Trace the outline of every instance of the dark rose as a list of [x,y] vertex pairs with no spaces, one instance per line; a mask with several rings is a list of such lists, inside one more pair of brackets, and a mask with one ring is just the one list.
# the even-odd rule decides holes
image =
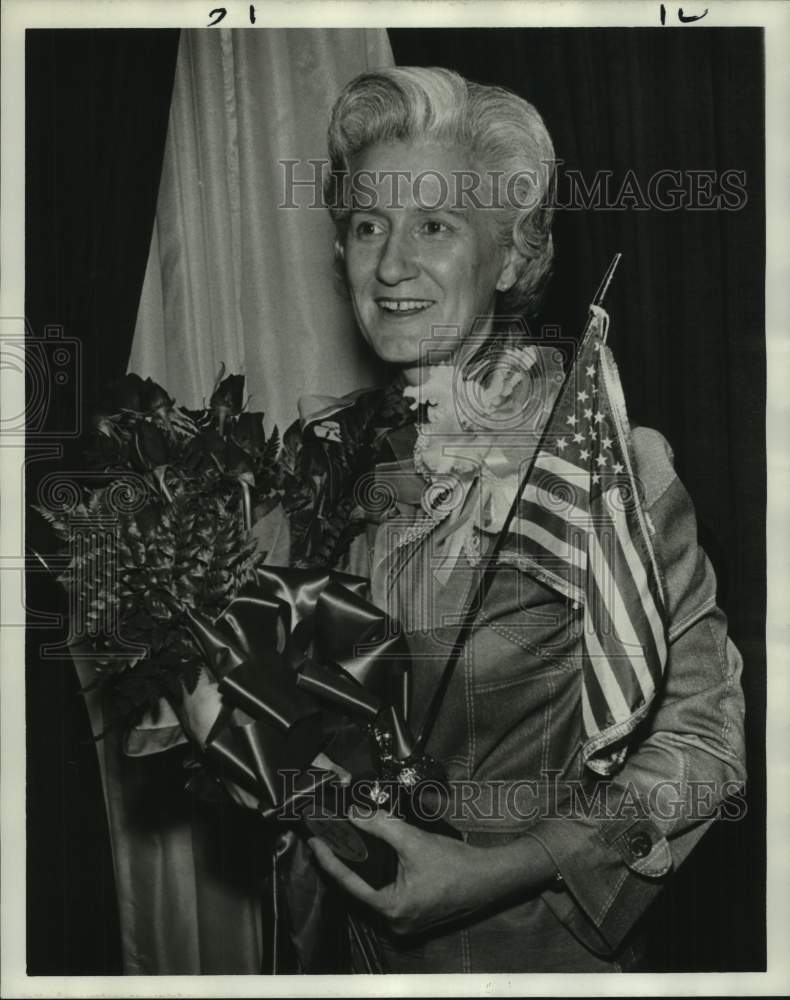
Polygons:
[[227,444],[225,454],[226,476],[233,478],[239,483],[242,493],[242,505],[245,527],[248,532],[252,527],[252,505],[251,490],[255,485],[255,474],[252,460],[249,454],[238,446],[234,441],[230,440]]
[[133,452],[144,471],[151,472],[159,485],[162,493],[168,501],[172,503],[172,496],[166,482],[166,474],[170,459],[170,451],[167,437],[164,431],[156,424],[147,421],[143,421],[135,428]]
[[113,415],[105,412],[95,412],[91,419],[91,423],[94,430],[100,435],[119,443],[122,441],[122,437],[119,433],[115,425]]
[[134,433],[135,451],[142,466],[145,471],[150,471],[167,465],[169,461],[169,447],[167,438],[161,428],[151,422],[143,421],[136,428]]
[[255,482],[254,467],[250,455],[233,441],[228,441],[225,450],[225,472],[228,476],[253,486]]
[[140,395],[140,408],[142,412],[149,413],[153,413],[157,411],[162,411],[166,414],[172,408],[174,401],[168,394],[164,388],[149,377],[141,384]]
[[295,475],[298,469],[303,447],[303,437],[299,422],[297,419],[284,432],[279,460],[288,474]]
[[231,415],[236,415],[242,412],[245,376],[241,375],[228,375],[219,382],[212,395],[210,402],[210,408],[216,412],[222,410]]
[[224,455],[226,443],[217,430],[213,428],[208,428],[197,435],[190,441],[187,451],[186,460],[189,466],[196,469],[214,468],[222,471],[224,467]]
[[253,455],[261,454],[266,444],[266,440],[263,423],[264,416],[263,412],[244,412],[239,415],[235,422],[232,432],[232,438],[241,448]]
[[201,441],[201,446],[206,453],[214,454],[221,459],[224,452],[225,446],[225,441],[216,430],[216,428],[211,427],[204,430],[199,436],[197,440]]
[[142,412],[141,401],[145,392],[143,379],[133,373],[129,373],[111,383],[106,396],[104,410],[109,413],[118,413],[123,411]]

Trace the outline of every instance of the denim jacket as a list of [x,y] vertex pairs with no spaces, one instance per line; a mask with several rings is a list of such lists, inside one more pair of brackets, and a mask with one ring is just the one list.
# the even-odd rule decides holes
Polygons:
[[[562,795],[570,786],[592,792],[581,758],[582,732],[580,706],[581,637],[570,602],[518,569],[499,573],[446,697],[428,750],[442,759],[462,803],[450,817],[472,843],[487,844],[525,834],[538,838],[555,861],[558,880],[540,896],[446,937],[409,948],[390,941],[392,971],[563,971],[623,968],[622,950],[630,930],[713,822],[715,811],[727,796],[738,796],[745,778],[740,654],[727,635],[726,618],[716,604],[716,579],[710,562],[698,544],[693,504],[673,468],[670,447],[657,431],[635,427],[631,442],[634,470],[644,489],[643,503],[667,594],[669,656],[663,685],[650,715],[633,736],[625,762],[592,808],[580,809]],[[391,610],[404,624],[412,648],[417,725],[445,659],[453,631],[453,614],[462,606],[474,575],[458,567],[444,586],[425,591],[424,580],[430,577],[430,546],[424,544],[394,587]],[[430,629],[417,621],[429,606]],[[547,809],[550,791],[558,805]]]

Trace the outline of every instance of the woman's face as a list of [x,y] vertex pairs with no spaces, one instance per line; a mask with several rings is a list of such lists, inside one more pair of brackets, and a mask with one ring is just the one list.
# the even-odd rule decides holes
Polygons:
[[364,151],[351,166],[356,176],[356,194],[352,193],[350,222],[344,248],[347,278],[355,313],[364,337],[382,359],[415,370],[421,362],[451,358],[476,322],[474,332],[486,330],[485,320],[493,315],[497,287],[504,291],[513,281],[511,253],[495,242],[492,209],[458,203],[459,172],[474,169],[462,151],[434,142],[413,143],[396,142],[378,144]]

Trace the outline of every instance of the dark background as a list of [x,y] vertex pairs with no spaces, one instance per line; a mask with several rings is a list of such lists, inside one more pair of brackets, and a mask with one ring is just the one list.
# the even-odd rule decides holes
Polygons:
[[[765,967],[765,559],[764,110],[762,30],[693,28],[390,30],[396,63],[448,66],[477,81],[508,86],[537,105],[553,137],[558,158],[590,181],[597,170],[611,170],[617,183],[631,169],[643,185],[657,169],[746,171],[747,204],[738,211],[558,211],[555,223],[556,266],[541,320],[577,334],[604,268],[616,250],[625,255],[607,303],[613,321],[609,339],[619,364],[632,421],[660,429],[674,447],[676,466],[697,507],[701,538],[718,571],[720,603],[729,616],[731,635],[743,654],[749,776],[747,817],[736,823],[719,823],[708,833],[650,913],[653,970],[758,970]],[[66,426],[78,405],[88,410],[99,386],[126,368],[151,235],[178,41],[178,31],[59,31],[27,32],[26,311],[32,337],[43,337],[46,324],[56,324],[82,344],[82,400],[75,399],[75,381],[56,392],[39,432],[42,440]],[[28,967],[30,974],[113,974],[121,971],[111,858],[95,753],[70,661],[40,659],[40,643],[61,638],[56,631],[29,628],[27,649]],[[30,611],[65,608],[57,586],[34,572],[27,587]],[[53,463],[28,461],[29,497]],[[63,464],[74,462],[76,446],[65,441]],[[40,525],[29,518],[28,537],[36,545]]]

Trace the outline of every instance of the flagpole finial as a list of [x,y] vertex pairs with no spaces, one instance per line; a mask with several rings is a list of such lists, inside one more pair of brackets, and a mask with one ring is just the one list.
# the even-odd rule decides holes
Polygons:
[[597,306],[602,306],[606,295],[622,256],[622,252],[617,252],[614,256],[601,281],[593,300],[592,305]]

